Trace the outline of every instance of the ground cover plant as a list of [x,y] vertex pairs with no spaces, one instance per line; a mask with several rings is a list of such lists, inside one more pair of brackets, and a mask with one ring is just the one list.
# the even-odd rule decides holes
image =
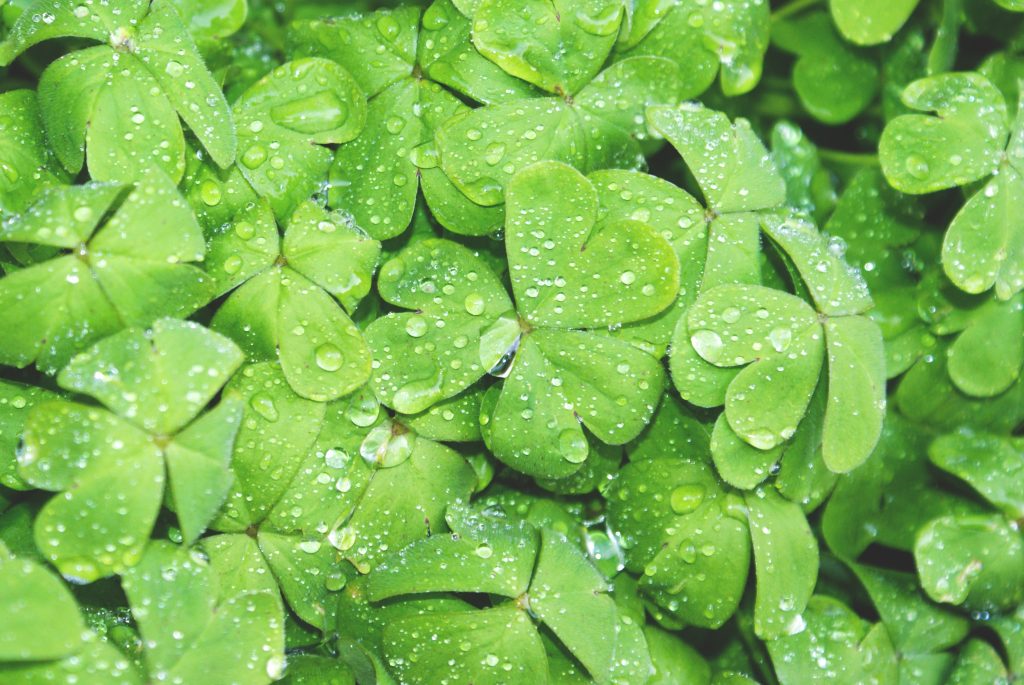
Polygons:
[[1024,680],[1024,1],[991,0],[0,0],[0,684],[351,685],[1004,685]]

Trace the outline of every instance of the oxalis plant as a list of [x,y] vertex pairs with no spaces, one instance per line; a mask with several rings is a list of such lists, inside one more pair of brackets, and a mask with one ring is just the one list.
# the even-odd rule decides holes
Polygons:
[[0,0],[0,683],[236,685],[808,685],[1008,685],[1024,678],[1024,223],[1018,206],[1024,189],[1024,4],[1009,0]]

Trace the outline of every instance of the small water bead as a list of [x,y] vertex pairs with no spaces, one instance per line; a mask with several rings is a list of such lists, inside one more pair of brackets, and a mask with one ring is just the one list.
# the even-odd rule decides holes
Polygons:
[[318,367],[327,372],[334,372],[341,368],[343,361],[343,355],[340,349],[332,343],[326,343],[321,345],[316,349],[315,356],[315,360]]
[[243,261],[241,257],[237,255],[231,255],[223,262],[223,270],[229,275],[237,273],[241,268],[243,264]]
[[336,592],[341,590],[347,585],[347,579],[343,574],[337,573],[333,573],[326,576],[324,583],[325,589],[331,592]]
[[328,467],[340,469],[348,465],[350,461],[350,457],[343,449],[337,448],[329,448],[324,455],[325,463]]
[[259,120],[253,120],[248,126],[249,131],[253,133],[259,133],[264,129],[264,125],[263,121]]
[[700,356],[707,361],[713,363],[717,362],[721,357],[723,349],[723,341],[719,334],[714,331],[704,329],[697,331],[691,335],[691,343]]
[[581,431],[570,429],[566,429],[559,435],[559,450],[565,460],[571,463],[581,463],[585,461],[589,453],[589,447],[587,442]]
[[381,35],[388,41],[394,41],[399,35],[401,31],[401,27],[396,19],[388,14],[385,14],[378,18],[376,26]]
[[691,564],[695,562],[697,558],[697,552],[696,547],[693,541],[689,539],[684,539],[679,545],[677,549],[677,555],[686,563]]
[[492,557],[493,553],[493,549],[486,544],[480,544],[475,550],[475,555],[483,559],[488,559]]
[[790,345],[792,341],[792,332],[789,328],[783,327],[778,327],[771,330],[768,335],[768,339],[775,351],[782,352],[786,350]]
[[304,552],[311,554],[313,554],[319,551],[321,547],[321,542],[314,540],[305,540],[299,543],[299,548]]
[[424,336],[428,329],[428,323],[423,317],[414,315],[409,318],[406,323],[405,329],[408,335],[412,337],[417,338]]
[[506,149],[505,145],[501,143],[492,143],[486,147],[484,158],[486,163],[492,166],[499,164],[504,157]]
[[626,285],[630,285],[635,282],[636,276],[634,272],[628,270],[623,272],[620,276],[620,282]]
[[485,311],[486,303],[483,297],[477,293],[471,293],[464,299],[464,305],[467,312],[473,316],[477,316],[481,314]]
[[248,169],[255,169],[262,165],[266,160],[268,155],[266,148],[259,144],[250,146],[243,154],[241,161]]
[[222,196],[220,185],[215,181],[211,179],[206,179],[200,186],[200,196],[203,202],[208,206],[216,206],[221,202]]
[[705,496],[705,487],[699,484],[684,484],[674,489],[670,496],[670,505],[674,513],[681,515],[687,514],[693,512],[702,504]]
[[271,396],[262,392],[258,392],[251,397],[250,404],[251,408],[262,417],[268,421],[273,422],[279,418],[278,410]]
[[729,307],[722,312],[721,317],[724,321],[730,324],[736,323],[741,318],[741,311],[737,308],[733,307]]
[[355,530],[349,527],[338,529],[334,529],[328,535],[328,542],[339,551],[345,551],[353,547],[356,541],[357,535]]
[[83,223],[91,220],[94,214],[92,208],[85,206],[74,209],[73,216],[75,220]]
[[385,124],[385,127],[388,132],[392,134],[399,134],[405,126],[407,121],[401,117],[393,116],[388,118]]
[[177,78],[183,75],[184,71],[184,66],[180,63],[171,59],[165,66],[165,73],[166,73],[173,78]]
[[907,157],[905,164],[907,172],[913,177],[919,180],[924,180],[928,178],[930,170],[928,162],[923,158],[917,155],[911,155]]
[[476,129],[468,129],[466,133],[467,140],[474,141],[480,140],[482,136],[482,132]]

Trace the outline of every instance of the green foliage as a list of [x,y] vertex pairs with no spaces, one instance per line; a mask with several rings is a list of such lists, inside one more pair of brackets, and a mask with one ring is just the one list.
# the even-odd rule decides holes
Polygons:
[[1024,678],[1024,312],[1024,56],[1024,2],[993,0],[0,0],[0,684],[587,685],[1007,684]]

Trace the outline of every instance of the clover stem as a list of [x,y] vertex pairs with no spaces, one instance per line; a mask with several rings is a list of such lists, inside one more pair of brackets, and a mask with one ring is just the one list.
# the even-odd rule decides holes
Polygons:
[[788,17],[798,13],[821,2],[821,0],[794,0],[772,13],[771,18],[773,22],[782,20]]
[[878,159],[877,155],[870,153],[861,153],[819,148],[817,153],[822,160],[844,164],[862,166],[874,166],[878,164]]

